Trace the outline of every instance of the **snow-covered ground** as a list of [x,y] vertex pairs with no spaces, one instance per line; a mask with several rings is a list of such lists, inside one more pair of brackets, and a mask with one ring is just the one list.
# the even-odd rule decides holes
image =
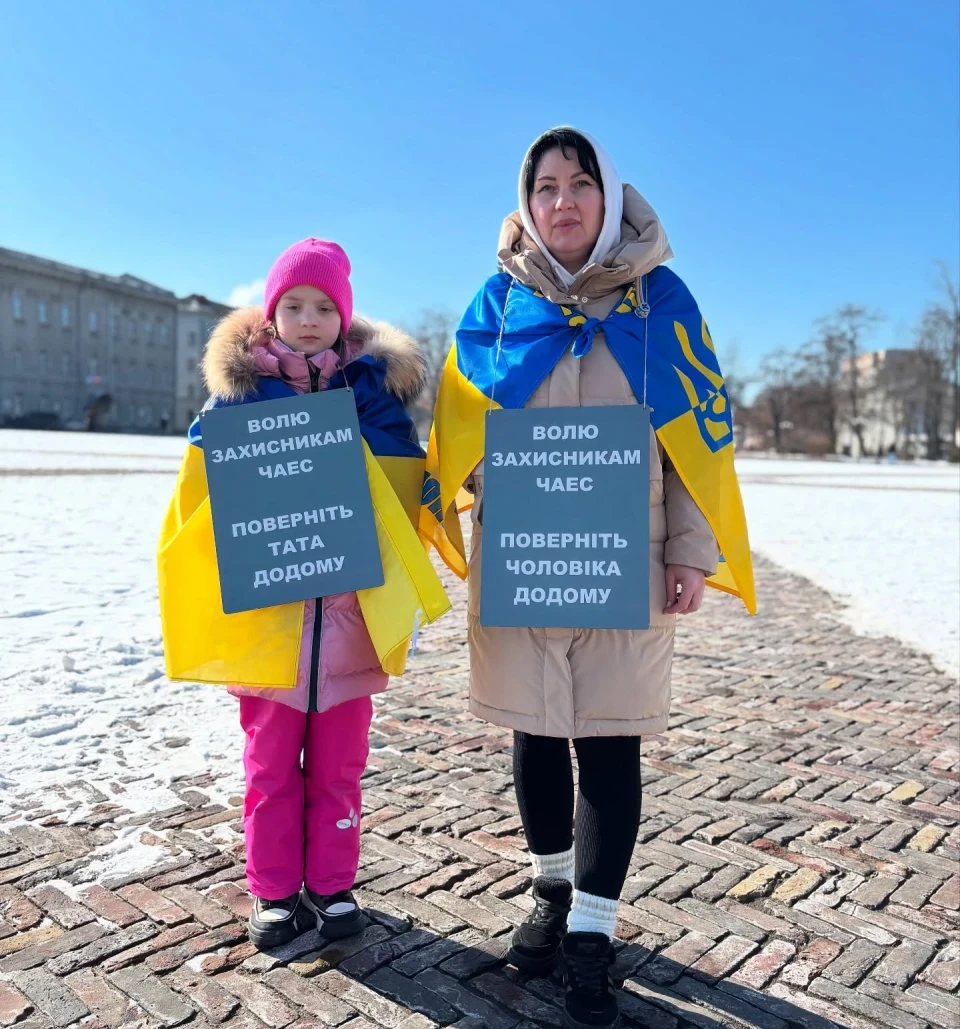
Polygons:
[[894,636],[932,655],[939,666],[955,676],[960,674],[960,469],[958,465],[774,460],[744,457],[737,463],[753,548],[791,571],[806,576],[844,601],[844,616],[858,633]]
[[[0,815],[15,797],[55,784],[76,815],[99,799],[97,791],[136,812],[176,803],[168,788],[171,777],[209,773],[215,779],[214,792],[225,798],[242,790],[241,745],[234,701],[216,688],[169,683],[164,676],[153,557],[159,528],[184,446],[179,439],[0,430]],[[957,670],[960,615],[960,482],[957,468],[744,460],[739,464],[754,546],[763,554],[850,600],[849,617],[860,630],[897,635],[934,654],[944,666]]]
[[[76,816],[100,798],[82,785],[91,784],[113,801],[136,811],[171,805],[178,799],[165,788],[172,776],[211,772],[218,777],[216,792],[226,796],[242,790],[241,735],[236,720],[235,701],[216,688],[168,682],[164,676],[156,591],[155,550],[159,529],[183,450],[180,439],[1,430],[0,435],[0,783],[0,814],[14,794],[53,784],[68,787]],[[25,466],[43,472],[23,475]]]

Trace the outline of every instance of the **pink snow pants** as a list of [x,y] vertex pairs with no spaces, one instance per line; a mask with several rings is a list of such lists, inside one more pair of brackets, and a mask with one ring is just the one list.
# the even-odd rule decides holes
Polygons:
[[246,735],[244,765],[246,780],[244,819],[247,882],[253,895],[266,899],[281,899],[299,892],[303,884],[320,895],[330,895],[353,887],[359,862],[361,795],[360,780],[368,757],[372,701],[369,697],[350,700],[321,713],[304,713],[279,702],[251,696],[239,697],[241,725]]

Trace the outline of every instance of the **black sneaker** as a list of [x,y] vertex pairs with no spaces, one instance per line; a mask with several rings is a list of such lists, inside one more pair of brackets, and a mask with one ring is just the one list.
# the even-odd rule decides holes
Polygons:
[[338,939],[355,935],[365,928],[368,922],[366,917],[350,891],[342,891],[330,896],[323,896],[304,887],[302,898],[304,906],[315,915],[317,931],[327,939]]
[[611,941],[604,934],[572,932],[564,937],[561,950],[561,961],[566,992],[564,1002],[564,1029],[616,1029],[620,1024],[619,1004],[611,988],[610,972],[616,956]]
[[253,911],[248,921],[248,935],[250,940],[258,950],[269,950],[292,941],[300,932],[297,922],[297,915],[300,909],[300,893],[278,900],[271,900],[255,897]]
[[540,876],[534,880],[532,894],[536,903],[535,908],[514,933],[506,961],[521,971],[533,975],[543,974],[551,969],[555,962],[567,928],[567,918],[571,908],[572,885],[565,879]]

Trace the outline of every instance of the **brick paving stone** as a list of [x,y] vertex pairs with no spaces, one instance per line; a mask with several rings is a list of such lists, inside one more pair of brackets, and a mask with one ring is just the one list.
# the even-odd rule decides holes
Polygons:
[[33,1010],[31,1001],[11,985],[0,981],[0,1026],[11,1026]]
[[796,959],[785,967],[781,979],[792,986],[806,988],[810,982],[843,953],[843,947],[831,939],[818,938],[813,940],[797,955]]
[[53,1025],[63,1027],[68,1026],[89,1014],[89,1010],[77,995],[56,976],[42,969],[35,969],[13,973],[12,980],[14,984]]
[[894,1029],[926,1029],[926,1023],[915,1016],[901,1011],[871,997],[863,989],[854,990],[823,977],[814,980],[810,985],[809,990],[814,995],[834,1001],[860,1015],[873,1019],[875,1025],[888,1026]]
[[823,974],[829,978],[846,986],[855,986],[884,955],[884,949],[864,939],[857,939],[823,970]]
[[879,875],[866,882],[851,894],[851,899],[857,903],[871,908],[881,906],[895,890],[900,887],[902,880],[891,876]]
[[750,940],[735,936],[729,936],[716,945],[691,966],[690,975],[710,982],[726,977],[757,949],[757,944]]
[[[946,1029],[956,1029],[958,1000],[955,994],[946,993],[919,982],[913,985],[902,995],[886,993],[886,997],[900,1004],[909,1005],[908,1010],[915,1011],[933,1023]],[[918,1011],[910,1002],[914,1000],[923,1001],[924,1007]]]
[[163,923],[167,925],[174,925],[189,920],[190,915],[170,898],[157,893],[141,883],[132,883],[117,890],[117,894],[124,900],[138,908],[154,921]]
[[29,891],[29,896],[32,902],[42,908],[54,921],[65,929],[71,929],[93,922],[96,916],[90,909],[76,902],[59,888],[49,883]]
[[11,972],[33,968],[51,959],[99,939],[105,934],[104,928],[97,924],[88,924],[59,934],[42,942],[38,942],[24,949],[0,959],[0,973]]
[[90,884],[78,889],[78,895],[83,904],[88,907],[97,915],[123,928],[127,927],[143,918],[142,912],[99,884]]
[[[510,1017],[529,1018],[547,1026],[561,1026],[561,1010],[544,1003],[543,999],[524,989],[519,982],[500,974],[488,972],[471,981],[471,986],[483,997],[491,999],[508,1012]],[[422,980],[430,973],[422,973],[417,979]]]
[[666,985],[674,982],[686,973],[687,969],[714,947],[715,941],[712,937],[694,931],[689,932],[680,939],[667,947],[651,961],[643,965],[643,977],[656,983]]
[[250,1012],[272,1029],[283,1029],[296,1019],[297,1012],[276,993],[258,981],[234,970],[215,975],[213,981],[227,992],[239,999]]
[[388,1029],[397,1029],[408,1014],[404,1008],[390,1000],[379,995],[365,986],[350,979],[336,970],[331,970],[311,981],[346,1005],[354,1008],[376,1025]]
[[441,1024],[449,1024],[457,1019],[457,1011],[419,981],[409,979],[389,968],[380,968],[366,980],[366,985],[380,995],[390,998],[408,1010],[421,1013]]
[[926,967],[919,977],[920,980],[946,991],[956,991],[960,986],[960,942],[952,942],[936,955],[932,963]]
[[83,968],[66,976],[64,981],[90,1010],[98,1022],[113,1029],[144,1014],[129,998],[114,987],[98,972],[89,968]]
[[764,865],[730,890],[727,895],[738,900],[746,901],[762,896],[769,892],[772,886],[782,875],[782,870],[774,865]]
[[174,992],[143,966],[131,966],[112,973],[109,977],[111,982],[130,997],[149,1014],[167,1028],[176,1026],[192,1018],[195,1013],[193,1007],[178,994]]
[[749,958],[730,978],[731,983],[739,984],[759,991],[776,977],[787,963],[795,957],[796,949],[794,945],[785,941],[774,939],[758,953]]
[[216,928],[228,924],[232,919],[230,914],[221,907],[190,887],[182,885],[175,885],[163,890],[161,895],[179,906],[208,928]]
[[264,982],[288,1000],[302,1008],[315,1017],[324,1025],[339,1026],[356,1014],[355,1009],[337,999],[328,992],[320,988],[312,981],[304,978],[285,968],[278,968],[265,975]]
[[41,909],[15,887],[10,885],[0,886],[0,939],[31,928],[39,924],[43,919],[44,915]]
[[919,971],[926,966],[934,954],[934,948],[911,940],[906,940],[888,953],[878,967],[871,973],[873,977],[889,985],[904,989],[915,979]]
[[63,935],[64,931],[58,925],[48,924],[20,933],[13,932],[8,936],[0,939],[0,958],[47,942]]
[[960,910],[960,876],[954,876],[940,887],[930,898],[932,903],[955,911]]
[[70,950],[47,961],[47,968],[59,975],[65,975],[81,967],[94,966],[101,966],[105,959],[139,945],[157,934],[157,927],[145,920],[118,932],[95,939],[92,943]]

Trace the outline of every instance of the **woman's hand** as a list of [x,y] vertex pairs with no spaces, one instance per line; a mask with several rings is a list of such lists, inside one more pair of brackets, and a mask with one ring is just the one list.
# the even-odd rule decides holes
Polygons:
[[664,610],[663,614],[676,615],[690,614],[698,610],[701,606],[705,590],[705,573],[699,569],[677,564],[667,564],[666,569],[666,585],[667,605]]

